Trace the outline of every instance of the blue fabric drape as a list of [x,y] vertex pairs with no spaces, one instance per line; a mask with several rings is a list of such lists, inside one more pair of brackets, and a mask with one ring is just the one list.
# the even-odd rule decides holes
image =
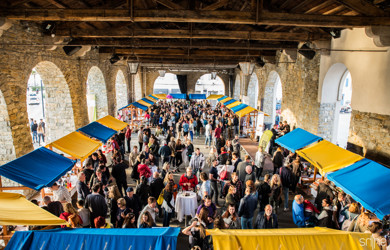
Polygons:
[[139,108],[146,111],[147,109],[148,111],[148,107],[145,106],[137,102],[132,102],[134,103],[130,104],[137,108]]
[[389,190],[388,186],[390,182],[390,169],[380,164],[368,159],[364,159],[328,175],[328,179],[332,181],[346,193],[351,195],[355,200],[361,203],[364,207],[377,215],[379,219],[381,219],[390,213],[390,207]]
[[240,104],[230,109],[234,112],[235,113],[247,107],[248,107],[248,105],[241,103],[243,104]]
[[177,243],[177,238],[181,228],[162,228],[140,229],[86,229],[82,228],[70,229],[65,229],[59,229],[36,231],[17,231],[11,239],[6,248],[7,249],[39,249],[43,250],[62,249],[129,249],[134,250],[157,249],[176,249]]
[[186,94],[176,94],[170,93],[172,94],[168,94],[171,95],[173,99],[186,99]]
[[106,143],[108,139],[110,139],[115,133],[116,135],[116,131],[101,124],[97,122],[93,122],[77,130],[78,131],[80,131],[91,137],[95,138],[103,142],[104,143]]
[[76,161],[69,159],[46,148],[42,147],[1,166],[0,167],[0,175],[12,180],[23,185],[38,191],[44,187],[51,187],[55,181],[56,181],[73,167]]
[[140,99],[152,105],[155,103],[150,100],[146,98],[144,98]]
[[224,96],[219,98],[216,100],[219,102],[222,100],[227,98],[229,96]]
[[189,99],[206,99],[206,95],[204,94],[189,94]]
[[236,102],[236,100],[234,99],[232,99],[224,103],[225,107],[226,106],[234,102]]
[[296,129],[285,135],[275,140],[276,143],[285,148],[293,152],[322,139],[322,138],[307,131],[300,128],[296,128]]

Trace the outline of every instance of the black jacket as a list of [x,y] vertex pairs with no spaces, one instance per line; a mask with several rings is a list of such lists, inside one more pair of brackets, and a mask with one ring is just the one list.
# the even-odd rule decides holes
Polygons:
[[78,200],[85,200],[88,194],[89,195],[90,193],[88,186],[85,183],[80,181],[79,179],[76,183],[76,187]]
[[282,167],[280,171],[280,179],[281,177],[282,186],[288,188],[292,185],[292,172],[289,167]]
[[107,216],[107,212],[108,208],[104,197],[102,195],[93,193],[87,196],[85,202],[85,208],[89,209],[90,212],[92,217],[96,217],[101,216],[105,218]]
[[161,178],[156,178],[158,179],[153,179],[153,180],[150,184],[150,188],[151,196],[155,198],[156,199],[158,199],[159,196],[164,187],[163,179]]
[[138,214],[141,210],[141,204],[139,198],[137,194],[133,194],[133,197],[131,198],[127,196],[124,197],[124,198],[126,201],[126,207],[133,210],[133,212],[137,217],[138,215]]
[[282,152],[278,151],[277,151],[274,156],[273,160],[274,168],[278,168],[283,166],[284,160],[284,158]]
[[277,217],[273,212],[271,215],[270,222],[269,220],[268,222],[266,217],[265,212],[259,212],[257,216],[254,227],[254,229],[265,229],[278,228],[278,222]]
[[126,164],[122,162],[113,166],[111,173],[111,174],[115,179],[118,182],[126,182],[127,178],[126,177],[126,170],[129,166]]

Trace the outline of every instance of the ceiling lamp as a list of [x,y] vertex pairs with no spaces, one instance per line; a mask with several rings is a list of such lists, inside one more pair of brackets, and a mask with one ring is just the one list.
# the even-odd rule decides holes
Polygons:
[[130,74],[137,74],[139,65],[139,62],[129,62],[128,64],[130,72]]
[[158,72],[160,76],[161,77],[165,77],[165,75],[166,71],[164,70],[158,70]]
[[239,62],[239,64],[240,68],[244,75],[252,75],[252,74],[254,70],[255,64],[251,62]]
[[298,53],[299,53],[305,57],[310,60],[313,59],[316,54],[316,51],[310,48],[310,46],[306,43],[305,45],[304,43],[298,51]]
[[111,58],[109,60],[111,64],[113,64],[117,63],[120,59],[120,58],[117,54],[113,54]]
[[217,74],[217,72],[216,71],[212,71],[211,74],[211,80],[216,80]]

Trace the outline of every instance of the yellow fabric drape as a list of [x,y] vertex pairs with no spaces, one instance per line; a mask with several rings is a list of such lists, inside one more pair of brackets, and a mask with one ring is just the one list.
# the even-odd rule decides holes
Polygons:
[[167,99],[166,96],[168,95],[164,94],[152,94],[153,96],[159,99]]
[[236,112],[235,114],[239,116],[240,117],[244,116],[249,113],[254,111],[258,111],[254,108],[249,106],[245,108]]
[[[221,230],[217,229],[207,230],[207,234],[212,235],[214,250],[229,250],[246,249],[250,250],[263,249],[276,249],[280,250],[301,249],[322,249],[326,250],[343,249],[353,250],[368,249],[377,249],[375,241],[371,246],[371,234],[367,233],[358,233],[317,227],[315,228],[300,228],[278,229],[258,229],[236,230]],[[362,246],[368,243],[367,249],[362,247]]]
[[235,101],[237,102],[234,102],[226,106],[226,107],[230,109],[243,103],[239,101]]
[[147,107],[153,106],[151,104],[146,102],[142,100],[138,100],[137,103],[138,103]]
[[224,104],[224,103],[233,99],[234,98],[228,97],[224,99],[219,102],[223,104]]
[[209,95],[206,99],[211,100],[216,100],[224,96],[225,95],[217,95],[211,94],[213,95]]
[[73,132],[47,145],[46,148],[51,146],[57,148],[65,153],[70,155],[77,159],[83,160],[85,159],[99,148],[102,144],[102,143],[94,140],[78,132]]
[[103,125],[117,131],[119,131],[125,128],[128,124],[117,119],[109,115],[98,120],[96,121]]
[[321,175],[324,175],[325,173],[335,171],[339,169],[350,165],[358,161],[363,159],[363,157],[337,146],[330,142],[325,140],[324,140],[310,147],[300,150],[296,151],[297,153],[308,161],[313,165],[319,169]]
[[0,192],[0,225],[30,225],[34,226],[57,225],[66,225],[67,223],[63,220],[59,218],[54,215],[30,202],[21,194]]

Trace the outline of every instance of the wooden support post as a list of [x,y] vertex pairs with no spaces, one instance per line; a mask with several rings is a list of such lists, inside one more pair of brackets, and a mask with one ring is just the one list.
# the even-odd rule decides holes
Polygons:
[[2,186],[2,180],[0,175],[0,193],[2,190],[1,191]]
[[41,195],[42,201],[45,196],[45,192],[43,187],[41,190]]

